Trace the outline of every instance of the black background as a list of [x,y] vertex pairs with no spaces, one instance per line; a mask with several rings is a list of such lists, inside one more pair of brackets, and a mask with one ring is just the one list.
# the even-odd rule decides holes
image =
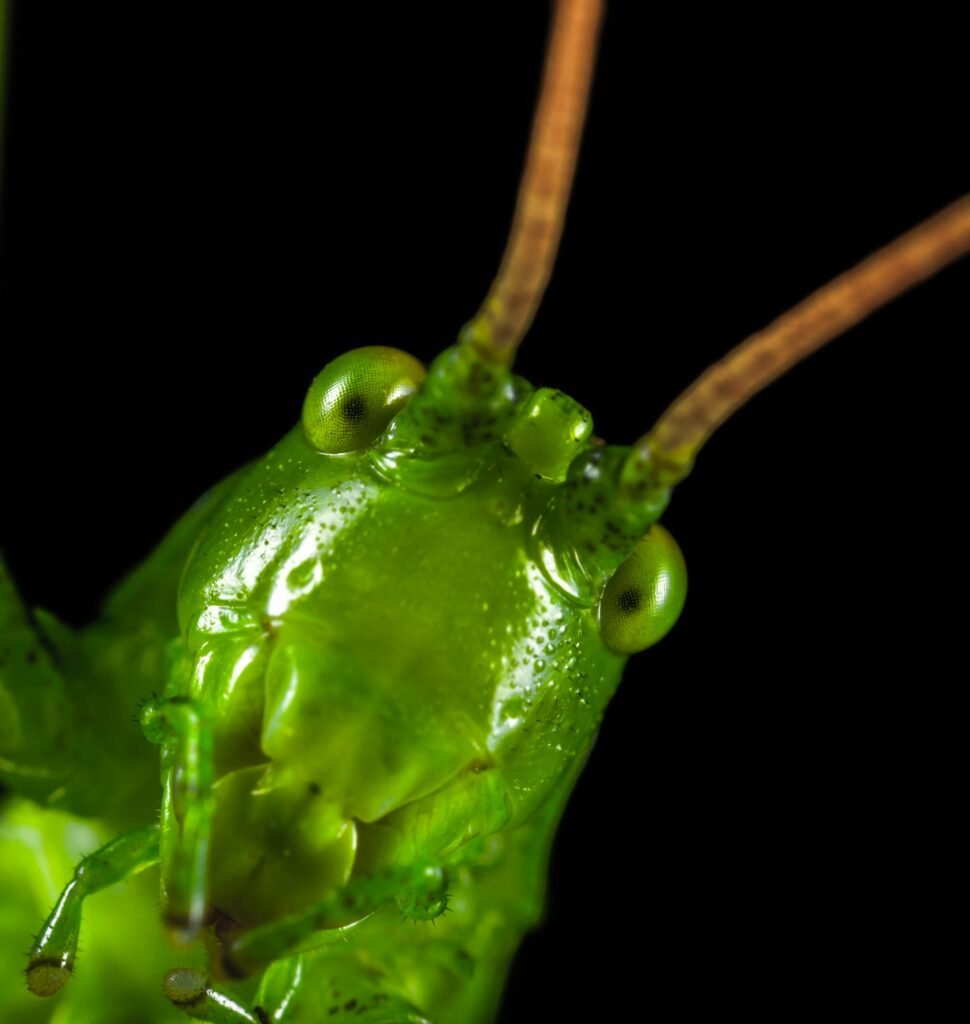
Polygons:
[[[503,248],[539,73],[547,6],[522,0],[428,3],[383,0],[142,3],[120,5],[18,4],[4,216],[1,536],[28,598],[78,622],[93,614],[99,598],[208,484],[267,447],[296,420],[306,383],[335,353],[363,343],[399,344],[426,359],[449,343],[483,296]],[[691,592],[681,624],[660,647],[633,660],[561,828],[552,868],[548,922],[522,947],[501,1021],[685,1019],[724,1008],[788,1018],[806,1004],[888,1006],[911,994],[927,1005],[966,990],[970,920],[965,823],[964,385],[954,363],[970,342],[966,261],[875,316],[755,400],[712,441],[665,517],[691,567]],[[558,271],[518,363],[533,383],[559,386],[591,408],[602,437],[629,443],[706,364],[826,280],[968,188],[961,33],[924,4],[903,22],[862,23],[815,8],[778,17],[669,11],[616,1],[607,19],[586,141]]]

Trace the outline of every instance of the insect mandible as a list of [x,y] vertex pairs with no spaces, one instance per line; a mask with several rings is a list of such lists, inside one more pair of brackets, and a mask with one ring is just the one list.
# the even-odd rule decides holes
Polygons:
[[[824,269],[816,270],[812,271],[811,279],[805,281],[805,289],[825,278],[825,275],[833,270],[839,269],[847,265],[869,249],[873,248],[879,242],[886,241],[894,229],[906,226],[907,222],[917,220],[916,216],[906,216],[898,215],[890,228],[881,230],[877,239],[875,229],[872,241],[867,240],[858,245],[846,254],[841,260],[834,263],[831,267],[827,264]],[[635,421],[636,427],[632,430],[627,430],[624,436],[628,439],[636,433],[646,421],[643,417],[646,415],[634,406],[634,399],[639,400],[639,389],[633,393],[632,398],[627,397],[626,402],[628,406],[633,407],[632,412],[637,415]],[[679,384],[683,383],[687,379],[692,371],[684,371],[681,375],[672,385],[664,390],[659,384],[657,389],[663,392],[662,396],[674,392]],[[773,311],[783,308],[785,302],[799,297],[798,291],[788,293],[787,298],[778,301]],[[716,346],[714,342],[710,343],[712,348],[723,348],[723,341],[728,340],[728,332],[721,328],[721,335]],[[597,425],[602,422],[600,413],[596,407],[594,401],[590,400],[588,403],[593,408],[593,412],[597,415]],[[522,353],[523,359],[532,357],[538,362],[542,361],[539,357],[530,353],[528,347]],[[694,369],[699,369],[705,360],[702,356],[694,355],[695,360]],[[717,472],[712,465],[714,456],[711,456],[706,463],[705,467],[708,472]],[[918,211],[920,214],[931,212],[933,206],[928,204]],[[192,489],[192,485],[188,485],[188,493],[183,496],[182,501],[187,500]],[[601,431],[611,437],[617,436],[617,431]],[[630,343],[617,337],[617,345],[627,345]],[[769,402],[775,400],[775,407],[774,412],[777,413],[777,399],[772,399],[768,396],[764,400]],[[687,342],[678,340],[677,343],[678,347],[688,347]],[[543,383],[559,383],[558,379],[554,381],[550,379],[552,375],[547,375],[547,380]],[[369,333],[367,338],[361,340],[381,340]],[[539,345],[541,341],[541,336],[537,336],[533,344]],[[567,391],[578,392],[578,388],[565,387]],[[817,379],[815,382],[816,394],[821,385]],[[247,410],[246,417],[254,417],[256,414]],[[758,326],[757,319],[747,326],[754,327]],[[531,371],[525,371],[526,376],[537,376]],[[317,366],[321,362],[326,361],[326,357],[317,359]],[[672,688],[673,682],[665,684],[665,688]],[[488,273],[488,267],[478,271],[482,273]],[[726,441],[722,442],[721,451],[724,452]],[[747,417],[750,423],[754,415],[753,413]],[[686,499],[682,498],[679,504],[686,504]],[[196,490],[203,484],[203,480],[200,480]],[[623,887],[625,891],[630,887],[624,883]],[[214,441],[209,441],[210,446],[215,447]],[[698,481],[702,478],[704,474],[698,474]],[[360,316],[357,316],[356,322],[360,324]],[[234,443],[233,438],[229,438],[227,442]],[[432,353],[434,348],[428,349],[428,354]],[[806,370],[805,373],[816,373],[816,371],[810,371]],[[700,536],[700,526],[697,531],[697,535]],[[391,317],[385,313],[381,315],[387,315],[388,321]],[[575,369],[567,372],[577,373]],[[739,451],[742,450],[743,445],[739,445]],[[735,336],[743,331],[734,332]],[[933,205],[941,205],[934,201]],[[658,400],[655,396],[650,400]],[[256,450],[254,446],[252,450],[254,454]],[[336,354],[336,349],[334,349],[332,354]],[[748,547],[749,551],[753,545],[749,545]],[[548,358],[548,351],[544,354]],[[651,391],[655,390],[651,384]],[[604,902],[611,902],[608,898]],[[659,407],[654,411],[659,412]],[[693,480],[690,486],[694,486]],[[393,337],[392,341],[398,340]],[[767,419],[768,415],[766,412],[765,416]],[[579,255],[576,261],[579,262]],[[514,159],[510,164],[514,164]],[[833,256],[833,261],[837,258]],[[652,686],[654,684],[650,683],[648,685]],[[756,312],[755,317],[759,316]],[[765,316],[770,315],[766,312]],[[629,313],[626,318],[629,319]],[[777,276],[781,276],[780,272]],[[674,511],[676,513],[676,505]],[[702,343],[699,340],[698,344]],[[762,436],[762,443],[764,442]],[[232,457],[226,457],[227,459]],[[746,486],[748,485],[746,480]]]

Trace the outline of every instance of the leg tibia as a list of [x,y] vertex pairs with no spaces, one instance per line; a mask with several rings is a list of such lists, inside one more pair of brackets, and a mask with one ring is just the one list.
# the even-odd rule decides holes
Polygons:
[[390,869],[377,876],[355,879],[329,896],[300,912],[263,926],[242,932],[237,937],[227,939],[222,952],[222,968],[228,977],[243,977],[256,973],[274,961],[287,956],[318,933],[357,921],[393,900],[398,900],[405,905],[425,908],[424,920],[428,921],[444,912],[446,905],[446,879],[441,867],[427,865]]
[[345,954],[334,959],[314,960],[313,956],[295,956],[275,964],[266,972],[250,1009],[239,998],[211,985],[204,972],[189,967],[169,971],[163,985],[165,994],[176,1008],[192,1018],[215,1024],[320,1024],[325,1021],[335,1024],[350,1020],[357,1024],[429,1024],[404,997],[384,990],[381,976],[365,968],[355,957]]
[[28,988],[37,996],[51,996],[61,989],[71,976],[76,958],[83,902],[86,897],[135,874],[158,862],[158,827],[150,826],[124,833],[81,862],[44,925],[31,951],[26,974]]
[[215,1024],[264,1024],[267,1018],[252,1013],[230,996],[210,986],[204,973],[196,969],[180,968],[168,972],[163,983],[163,992],[177,1009],[193,1018]]
[[181,940],[187,941],[197,934],[206,911],[206,886],[213,804],[213,745],[211,724],[203,706],[182,697],[151,702],[143,708],[141,721],[145,734],[153,742],[162,744],[165,783],[168,788],[162,810],[162,883],[166,898],[166,921]]

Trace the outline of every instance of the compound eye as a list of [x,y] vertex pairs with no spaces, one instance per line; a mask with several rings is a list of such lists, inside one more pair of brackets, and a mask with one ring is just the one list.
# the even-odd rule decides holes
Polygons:
[[302,419],[307,439],[319,452],[334,454],[359,450],[373,443],[383,432],[393,417],[417,389],[426,374],[422,364],[407,353],[390,347],[372,346],[353,350],[340,356],[327,365],[311,384],[303,406]]
[[683,555],[671,535],[660,524],[655,524],[624,563],[618,568],[607,584],[600,602],[600,631],[604,643],[617,654],[634,654],[656,643],[672,628],[681,613],[686,596],[687,578]]

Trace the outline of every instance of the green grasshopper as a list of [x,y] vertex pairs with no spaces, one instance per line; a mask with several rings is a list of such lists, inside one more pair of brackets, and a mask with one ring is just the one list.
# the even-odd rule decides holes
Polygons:
[[[209,1019],[224,1019],[245,1020],[247,1012],[258,1017],[255,1007],[259,1007],[264,1013],[277,1013],[271,1006],[268,1011],[264,1005],[275,995],[277,1008],[288,1006],[295,1019],[300,1019],[300,1014],[320,1013],[324,1007],[316,1005],[314,1000],[334,999],[331,989],[325,990],[326,964],[335,964],[340,968],[340,979],[346,978],[349,984],[359,984],[377,995],[387,995],[389,1000],[405,1001],[405,997],[398,988],[394,994],[387,994],[389,982],[372,979],[365,981],[355,978],[354,965],[345,963],[347,958],[344,954],[334,955],[326,948],[322,951],[307,954],[304,962],[313,964],[312,980],[307,980],[311,975],[307,968],[300,968],[304,973],[296,977],[297,967],[292,957],[282,962],[286,967],[286,971],[278,965],[269,969],[269,973],[263,981],[263,991],[256,993],[247,990],[244,984],[239,987],[239,995],[230,985],[224,993],[216,986],[208,987],[208,979],[197,966],[188,965],[173,978],[169,979],[168,992],[187,1005],[185,1009]],[[555,429],[541,431],[539,438],[531,441],[527,426],[535,419],[542,424],[567,425],[566,436],[570,436],[570,431],[581,435],[586,428],[586,420],[581,410],[570,404],[557,421],[559,411],[554,407],[558,404],[565,404],[564,400],[540,393],[540,397],[525,390],[524,385],[518,385],[522,390],[515,395],[509,394],[508,410],[503,411],[490,408],[484,414],[479,411],[475,414],[475,429],[498,430],[497,426],[482,427],[479,421],[490,416],[499,418],[506,417],[507,422],[502,421],[501,438],[502,449],[511,452],[525,464],[537,471],[542,479],[538,485],[547,490],[563,482],[559,478],[563,471],[562,432],[556,433]],[[202,924],[209,930],[216,970],[226,947],[243,951],[246,955],[247,932],[242,933],[242,942],[236,947],[237,938],[234,934],[234,927],[246,923],[247,914],[253,914],[253,921],[259,922],[266,918],[271,929],[276,927],[273,923],[280,911],[284,897],[296,899],[297,908],[289,907],[295,913],[299,912],[300,904],[306,902],[306,892],[285,892],[279,880],[265,886],[263,891],[252,885],[245,868],[234,878],[230,863],[232,850],[226,848],[223,834],[222,855],[211,862],[222,866],[215,869],[222,872],[222,878],[215,880],[224,887],[217,904],[223,911],[223,917],[214,922],[206,921]],[[399,471],[407,481],[404,487],[405,493],[414,493],[422,500],[452,499],[451,489],[455,488],[458,494],[465,494],[467,487],[481,487],[478,476],[467,484],[462,477],[465,470],[447,464],[450,452],[455,451],[447,446],[440,458],[446,461],[414,459],[410,467],[408,461],[411,450],[407,443],[402,447],[394,447],[400,441],[392,436],[393,444],[385,445],[381,443],[378,458],[385,461],[379,462],[375,471],[379,476]],[[175,768],[166,776],[169,783],[173,783],[178,772],[184,775],[190,772],[186,766],[189,761],[204,762],[203,742],[196,743],[193,737],[203,733],[188,716],[196,714],[199,709],[193,708],[185,710],[183,702],[176,700],[173,706],[162,701],[149,701],[142,714],[143,724],[153,738],[161,739],[166,750],[166,756],[174,762]],[[438,888],[440,879],[435,872],[438,864],[417,865],[421,868],[414,877],[392,877],[387,880],[399,905],[403,903],[403,909],[414,916],[429,916],[443,909],[445,899]],[[184,932],[191,932],[201,924],[193,915],[200,912],[209,913],[208,907],[192,907],[192,900],[196,892],[192,884],[193,863],[179,845],[170,854],[172,867],[167,886],[170,911],[174,905],[175,912],[171,914],[174,926]],[[491,1012],[490,1003],[497,995],[498,983],[487,975],[482,978],[482,972],[479,967],[477,980],[465,984],[458,998],[467,998],[470,1009],[453,1010],[455,1020],[473,1020],[475,1013],[485,1020]],[[458,368],[444,364],[438,366],[436,378],[432,369],[432,379],[437,379],[442,389],[449,381],[453,387],[456,381],[467,380],[483,375],[489,377],[492,372],[492,363],[487,361],[483,368],[490,373],[484,373],[479,355],[479,348],[491,352],[490,343],[486,341],[477,345],[468,345],[458,351],[465,357],[471,359],[471,371],[463,378],[467,368],[459,362]],[[40,948],[34,952],[34,986],[50,985],[64,979],[71,966],[70,960],[62,957],[60,962],[50,964],[52,958],[44,944],[45,939],[50,947],[50,937],[41,935]],[[387,921],[387,915],[381,908],[356,931],[365,936],[360,941],[361,948],[366,951],[370,949],[379,954],[383,947],[397,940],[391,939],[393,923]],[[320,835],[333,840],[319,860],[327,862],[321,870],[334,870],[339,873],[341,857],[347,857],[346,824],[338,821],[333,833],[328,833],[326,817],[329,812],[325,810],[320,825]],[[101,784],[83,785],[83,778],[74,783],[77,787],[74,794],[67,798],[62,794],[57,795],[55,800],[67,801],[69,805],[82,810],[102,812],[106,809],[106,788]],[[235,821],[234,815],[245,815],[249,810],[243,805],[247,802],[231,791],[231,785],[224,782],[228,775],[223,774],[216,788],[221,787],[218,799],[223,801],[213,812],[216,818],[221,813],[224,820]],[[322,445],[325,452],[333,443],[328,433],[328,411],[319,417],[320,409],[315,412],[311,403],[306,421],[306,436],[311,443]],[[126,853],[131,859],[127,861],[130,868],[140,866],[152,857],[151,837],[147,838],[142,834],[129,839],[124,846],[115,848],[114,853]],[[408,360],[399,356],[390,356],[390,374],[399,372],[405,375],[402,379],[394,378],[394,386],[400,393],[397,397],[406,397],[420,374]],[[230,766],[236,763],[233,758],[241,759],[246,766],[246,752],[232,749],[237,740],[231,733],[236,732],[239,721],[231,722],[219,715],[214,724],[216,730],[224,723],[226,736],[221,738],[222,756]],[[132,647],[123,648],[115,637],[115,651],[106,651],[101,671],[111,675],[121,675],[120,665],[130,670]],[[414,1013],[412,1009],[385,1010],[383,1001],[381,1007],[368,1005],[364,999],[343,992],[341,996],[344,1000],[341,1009],[352,1001],[354,1005],[347,1012],[355,1013],[366,1005],[370,1006],[369,1012],[374,1020],[384,1019],[374,1015],[386,1014],[398,1014],[387,1018],[400,1020],[411,1019],[404,1015]],[[51,794],[57,794],[56,790],[44,794],[43,787],[47,784],[44,780],[39,782],[28,772],[20,771],[15,778],[15,788],[28,794],[32,793],[41,800],[50,799]],[[430,393],[426,384],[411,403],[399,408],[398,414],[390,424],[380,424],[397,431],[407,430],[417,431],[414,425],[408,426],[408,411],[415,408],[420,413],[419,402],[422,396]],[[487,851],[481,853],[480,863],[471,859],[465,862],[460,860],[468,854],[462,852],[454,864],[447,865],[454,870],[479,870],[482,877],[488,877],[487,871],[495,865],[490,863],[490,858],[495,857],[495,851]],[[376,798],[373,793],[366,796],[372,799],[383,799],[381,787],[387,779],[377,777],[377,767],[367,768],[367,762],[361,764],[353,762],[353,772],[348,772],[344,780],[365,779],[373,772],[374,792],[381,791]],[[568,564],[560,569],[553,558],[551,563],[545,565],[547,572],[557,579],[556,596],[563,590],[572,594],[570,588],[577,583],[569,574],[576,569]],[[447,977],[461,977],[465,962],[463,957],[456,953],[452,963],[434,964],[429,967],[431,974],[436,970]],[[61,633],[56,625],[47,620],[41,624],[46,630],[50,644],[59,644],[61,650],[66,650],[74,644],[71,638]],[[347,366],[346,362],[339,362],[324,374],[330,374],[317,388],[325,393],[329,390],[325,385],[339,383]],[[497,825],[494,821],[474,826],[484,833],[490,832],[501,839],[509,834],[508,821]],[[191,808],[182,807],[180,815],[178,810],[173,811],[173,819],[181,821],[183,839],[186,829],[191,830],[195,826],[192,822]],[[164,579],[167,567],[159,569],[156,562],[156,568],[142,571],[140,579],[155,587],[160,577]],[[284,796],[294,791],[290,780],[284,779],[281,784],[260,782],[269,794],[282,792]],[[366,893],[363,889],[345,889],[343,895],[355,900],[371,899],[379,902],[382,894]],[[115,607],[122,603],[127,607],[134,607],[137,603],[132,594],[132,585],[137,589],[137,576],[128,583],[129,591],[121,592],[125,597],[116,599]],[[43,765],[37,769],[53,773],[58,769],[50,752],[38,748],[36,753],[43,756]],[[277,615],[270,615],[270,622],[256,624],[259,630],[269,635],[273,642],[278,643],[275,639],[280,625],[271,621]],[[431,1002],[429,1010],[422,1006],[419,1010],[442,1020],[447,1020],[448,1009],[442,1009]],[[252,624],[243,624],[239,631],[233,629],[233,624],[222,623],[216,633],[230,636],[237,632],[246,633]],[[474,762],[472,774],[477,778],[483,776],[487,778],[495,766]],[[167,652],[173,659],[173,675],[178,677],[182,670],[178,660],[184,654],[177,648]],[[407,756],[402,759],[408,769],[414,767],[423,770],[420,760],[413,751],[409,751]],[[443,919],[439,930],[441,934],[440,945],[448,951],[450,938],[445,926],[445,920],[451,925],[450,919]],[[593,589],[598,597],[605,581],[613,572],[600,568],[598,581]],[[361,816],[364,820],[377,814],[376,821],[383,822],[386,816],[377,812],[383,809],[371,807],[363,811]],[[359,356],[351,365],[351,369],[361,366],[370,367],[369,359],[378,357],[373,354]],[[631,514],[640,514],[640,509],[650,501],[650,487],[646,486],[646,499],[642,495],[634,505],[638,506]],[[227,967],[230,973],[240,973],[236,969],[248,970],[251,965],[240,965],[230,961],[222,967]],[[127,763],[134,765],[140,762],[138,754],[132,750],[124,752]],[[170,785],[172,803],[185,802],[185,796],[177,794],[177,785]],[[436,931],[430,940],[425,935],[416,941],[437,948],[438,940]],[[70,929],[74,928],[74,908],[69,901],[66,920]],[[676,567],[677,562],[672,550],[664,547],[665,541],[662,547],[664,562],[670,557]],[[325,892],[331,891],[334,887],[318,880],[309,882]],[[178,893],[183,874],[189,876],[189,883],[186,887],[188,893]],[[204,780],[191,779],[187,785],[205,790]],[[340,733],[349,735],[352,731],[353,722],[351,717]],[[527,872],[518,864],[514,873],[519,882]],[[161,646],[158,638],[152,638],[147,648],[154,651]],[[234,999],[238,1005],[236,1009],[218,1000],[223,997]],[[297,587],[315,583],[311,574],[309,579],[300,584],[300,580],[295,580],[292,586]],[[70,981],[73,987],[82,981],[83,967],[78,969],[78,977]],[[419,789],[427,782],[405,779],[405,785],[417,785]],[[58,942],[64,940],[64,935],[56,933],[56,922],[52,926],[54,932],[53,941]],[[461,659],[459,652],[453,650],[449,659],[452,664]],[[172,730],[179,734],[179,743],[172,743],[168,736]],[[88,798],[93,798],[94,803],[89,807],[84,807],[83,802],[86,789]],[[542,859],[538,857],[533,862],[538,873],[542,873]],[[198,524],[190,523],[182,528],[194,534]],[[228,828],[230,834],[247,833],[245,828]],[[304,443],[301,433],[291,437],[292,443]],[[326,774],[333,778],[341,773],[333,771],[333,765],[329,765]],[[462,701],[466,707],[475,701],[468,699],[469,694],[462,694]],[[628,643],[624,640],[614,640],[614,646],[625,648]],[[157,951],[145,954],[145,961],[162,954]],[[569,753],[573,761],[582,756],[582,752],[573,751]],[[526,830],[541,831],[535,828],[538,821],[531,819],[531,823]],[[356,571],[352,565],[347,570],[348,577],[352,580]],[[364,910],[362,906],[354,904],[348,911],[358,912]],[[315,780],[300,778],[306,783],[308,793]],[[463,811],[460,807],[454,817],[464,822]],[[488,433],[482,443],[492,444],[496,443]],[[675,476],[680,470],[672,459],[673,467],[669,471]],[[469,409],[470,402],[463,399],[462,414]],[[559,807],[550,808],[550,817],[556,818]],[[480,907],[477,916],[481,919],[488,907]],[[87,766],[93,774],[99,770],[95,763]],[[95,936],[89,936],[88,943],[90,949],[96,941]],[[410,869],[416,865],[406,858],[405,868]],[[436,424],[436,427],[447,433],[447,424]],[[459,888],[451,896],[461,898],[463,891]],[[225,906],[233,905],[233,913],[225,913]],[[501,390],[501,385],[487,382],[488,386]],[[392,851],[388,858],[393,866],[396,862]],[[441,406],[431,406],[441,415],[449,415],[441,412]],[[371,935],[364,935],[364,928],[373,928]],[[157,666],[153,665],[147,676],[157,672]],[[526,481],[522,478],[517,481],[524,490]],[[482,984],[483,991],[475,991],[475,984]],[[407,480],[407,473],[415,472],[414,479]],[[384,863],[379,859],[388,855],[379,851],[378,863]],[[599,455],[599,450],[589,449],[591,455]],[[542,775],[556,773],[543,768]],[[279,929],[269,937],[278,938],[280,933]],[[426,461],[431,463],[430,471],[422,464]],[[132,777],[131,782],[134,787],[140,780]],[[141,665],[144,658],[136,658],[135,664]],[[16,695],[15,682],[10,684],[12,692]],[[452,931],[460,934],[460,926],[456,926]],[[177,721],[166,716],[182,716]],[[235,770],[246,772],[250,768],[244,767]],[[421,959],[430,960],[434,958],[429,954]],[[55,719],[57,713],[55,708],[50,714]],[[642,521],[637,527],[637,535],[643,525]],[[216,749],[221,742],[217,733]],[[672,569],[675,578],[680,569]],[[351,941],[356,941],[355,933],[351,933]],[[418,630],[408,630],[409,637]],[[603,653],[608,663],[611,655]],[[626,611],[636,611],[634,607],[627,607]],[[631,536],[627,543],[632,543],[636,539]],[[675,601],[671,615],[677,610]],[[344,631],[344,635],[352,634],[352,630]],[[133,800],[133,804],[140,805],[140,800]],[[91,955],[92,968],[96,958]],[[125,812],[119,811],[119,817],[125,816]],[[371,877],[365,873],[361,877],[365,879]],[[252,930],[258,926],[249,922]],[[204,508],[197,516],[206,514]],[[583,572],[589,575],[589,570],[584,567]],[[256,906],[261,898],[263,906]],[[161,559],[166,559],[162,548]],[[403,799],[396,795],[391,800]],[[412,806],[406,799],[405,807]],[[627,605],[632,604],[628,594]],[[661,625],[665,627],[670,624],[665,621]],[[545,668],[534,671],[541,674]],[[400,775],[394,775],[394,779],[400,780]],[[119,794],[119,803],[125,794]],[[353,540],[351,535],[343,540]],[[574,600],[583,595],[573,595]],[[461,885],[453,880],[451,885]],[[176,698],[185,694],[175,693]],[[320,792],[313,797],[324,796]],[[144,845],[136,845],[144,839]],[[546,827],[551,829],[551,824],[547,822]],[[254,933],[250,930],[249,941]],[[198,652],[188,651],[202,657]],[[452,359],[458,359],[459,355],[454,355]],[[42,653],[34,651],[40,658]],[[444,466],[444,473],[438,472]],[[536,486],[529,480],[529,486]],[[654,639],[652,633],[647,639]],[[137,812],[133,810],[132,815],[137,816]],[[179,906],[181,900],[186,906]],[[300,568],[302,563],[292,568]],[[312,678],[311,673],[304,678]],[[362,648],[365,641],[361,638]],[[234,919],[229,923],[226,918]],[[245,746],[245,740],[239,741]],[[631,485],[638,483],[635,479]],[[478,467],[479,473],[484,471]],[[618,528],[624,528],[622,523]],[[339,706],[341,701],[335,701]],[[377,671],[376,676],[382,675]]]

